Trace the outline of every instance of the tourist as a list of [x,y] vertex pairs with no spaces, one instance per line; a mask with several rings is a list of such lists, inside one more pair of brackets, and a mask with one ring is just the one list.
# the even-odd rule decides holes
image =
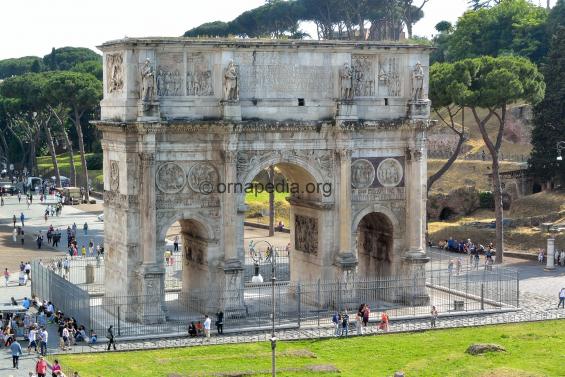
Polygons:
[[31,264],[29,260],[25,265],[24,270],[25,275],[27,276],[27,280],[31,281]]
[[388,332],[389,328],[389,317],[387,313],[383,311],[381,315],[381,320],[379,326],[379,328],[386,332]]
[[223,334],[223,327],[224,315],[223,311],[218,311],[220,312],[216,313],[216,325],[218,334]]
[[175,235],[173,244],[174,248],[173,247],[173,252],[178,252],[179,250],[179,236],[177,235]]
[[435,328],[436,327],[436,323],[438,315],[438,312],[435,306],[432,306],[431,313],[431,328]]
[[69,346],[69,336],[70,336],[68,327],[63,324],[61,331],[60,329],[61,343],[60,341],[61,350],[65,351],[67,349],[65,348],[68,344]]
[[88,225],[86,221],[83,226],[84,235],[87,235],[88,233]]
[[19,190],[17,195],[18,201],[18,203],[21,203],[21,193]]
[[113,329],[113,325],[110,325],[107,331],[107,335],[106,336],[108,339],[109,340],[107,349],[109,352],[112,345],[113,347],[113,349],[116,350],[116,345],[114,337]]
[[210,337],[211,321],[211,320],[207,314],[205,315],[204,326],[204,337],[203,342],[205,339],[209,341]]
[[83,258],[86,257],[86,248],[84,244],[83,244],[81,248],[81,255]]
[[14,338],[14,342],[10,345],[10,348],[12,356],[13,364],[13,368],[18,369],[19,369],[19,357],[20,357],[22,353],[22,349],[20,344],[16,338]]
[[346,337],[348,336],[349,324],[349,316],[346,310],[341,317],[341,323],[342,327],[341,332],[341,336],[345,336]]
[[364,304],[363,313],[363,326],[366,328],[368,325],[370,314],[370,308],[368,304]]
[[28,336],[29,343],[28,346],[28,353],[31,353],[31,351],[33,348],[34,352],[37,352],[37,331],[35,327],[36,326],[32,326],[29,331]]
[[25,229],[21,228],[20,232],[21,244],[23,248],[25,240],[24,234],[24,230]]
[[544,257],[544,250],[540,248],[538,254],[538,262],[543,263]]
[[335,328],[335,336],[339,336],[340,332],[340,326],[341,318],[340,314],[336,311],[332,317],[332,323],[334,324]]
[[462,258],[460,257],[456,259],[456,274],[459,276],[462,270]]
[[48,333],[45,327],[42,327],[38,334],[39,335],[40,343],[40,353],[43,357],[47,354],[48,334]]
[[45,361],[43,356],[40,356],[39,359],[36,364],[35,369],[36,372],[38,377],[46,377],[47,371],[48,366],[46,361]]
[[560,264],[561,266],[565,266],[565,250],[562,250],[560,254],[560,258],[561,260]]
[[449,260],[448,267],[448,271],[449,275],[452,275],[454,266],[454,264],[453,260]]
[[357,335],[363,335],[363,331],[362,322],[363,318],[362,305],[357,312],[355,318],[355,326]]
[[91,329],[89,333],[90,334],[89,338],[88,343],[92,345],[97,343],[97,336],[93,329]]
[[195,322],[191,322],[188,329],[188,333],[190,337],[195,337],[197,336],[197,332],[196,327],[194,323]]
[[56,358],[53,363],[50,368],[51,368],[52,373],[52,377],[64,376],[62,370],[61,366]]
[[561,289],[559,293],[559,303],[557,308],[561,307],[564,308],[565,308],[565,287]]
[[14,214],[12,219],[13,223],[13,227],[16,228],[16,224],[17,220],[16,215]]
[[10,273],[7,268],[5,268],[4,275],[5,283],[5,287],[8,287],[9,277],[10,279]]
[[40,230],[36,238],[37,249],[41,249],[42,244],[43,240],[43,237],[41,232]]
[[20,217],[21,225],[23,229],[24,227],[24,223],[25,217],[23,213],[24,212],[21,212]]

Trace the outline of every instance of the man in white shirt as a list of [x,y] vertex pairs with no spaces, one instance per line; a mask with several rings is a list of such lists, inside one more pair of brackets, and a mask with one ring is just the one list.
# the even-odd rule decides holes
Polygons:
[[558,308],[560,307],[565,308],[565,287],[561,289],[559,293],[559,301]]
[[29,341],[28,349],[28,353],[31,353],[31,349],[33,348],[35,353],[36,351],[37,353],[37,348],[36,337],[37,331],[34,326],[29,331],[28,337]]
[[40,341],[40,352],[42,356],[45,356],[47,352],[48,337],[48,333],[46,329],[44,328],[42,328],[39,333]]
[[205,338],[202,340],[206,339],[209,341],[210,336],[211,324],[211,320],[208,315],[205,315],[205,320],[203,324],[204,328],[204,332]]

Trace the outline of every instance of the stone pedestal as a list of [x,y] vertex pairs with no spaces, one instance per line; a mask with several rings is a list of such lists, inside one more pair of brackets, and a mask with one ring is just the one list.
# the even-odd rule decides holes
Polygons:
[[417,255],[413,252],[407,252],[402,259],[402,268],[403,272],[402,276],[406,277],[410,279],[410,284],[402,288],[403,291],[399,298],[401,302],[414,306],[426,305],[430,303],[430,298],[426,288],[425,264],[429,262],[430,258],[421,252]]
[[409,101],[409,116],[414,119],[429,119],[430,115],[431,101],[428,99],[421,99],[419,100],[415,100]]
[[161,120],[160,111],[160,105],[159,101],[152,101],[144,102],[140,101],[138,104],[138,114],[137,121],[150,122],[155,122]]
[[224,120],[235,121],[240,121],[242,120],[241,111],[241,106],[239,102],[240,101],[222,101],[222,110],[223,118]]
[[358,120],[357,105],[351,100],[343,100],[337,102],[336,120]]
[[340,270],[343,281],[347,283],[353,281],[355,277],[355,272],[358,262],[358,260],[355,255],[351,252],[341,252],[336,258],[336,265]]
[[553,238],[548,238],[547,241],[547,250],[546,267],[543,269],[546,271],[554,271],[555,269],[555,239]]
[[225,275],[225,285],[223,291],[223,297],[219,297],[219,307],[223,310],[225,317],[240,317],[245,314],[245,310],[243,282],[243,266],[240,260],[236,259],[225,259],[223,270]]
[[165,271],[162,265],[157,264],[142,265],[137,273],[140,284],[140,295],[137,304],[133,308],[136,315],[137,322],[145,324],[153,324],[165,322],[167,313],[165,305],[164,282]]

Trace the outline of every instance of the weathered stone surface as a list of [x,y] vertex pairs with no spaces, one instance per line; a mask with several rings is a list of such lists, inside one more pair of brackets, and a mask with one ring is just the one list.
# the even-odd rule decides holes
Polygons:
[[[100,47],[104,54],[104,98],[101,103],[101,120],[96,124],[103,134],[105,205],[105,240],[110,262],[105,278],[107,294],[162,294],[161,272],[153,268],[163,260],[165,232],[174,222],[179,221],[183,240],[183,299],[197,299],[208,312],[221,308],[234,313],[243,308],[243,297],[228,301],[221,292],[243,288],[242,268],[244,255],[243,225],[244,187],[265,169],[275,164],[289,181],[298,185],[298,190],[289,192],[292,256],[290,260],[291,280],[311,281],[340,279],[354,274],[358,264],[366,278],[409,271],[405,264],[425,260],[424,241],[426,190],[426,135],[428,128],[428,47],[370,42],[212,40],[176,38],[140,38],[108,42]],[[152,308],[141,313],[132,301],[130,313],[141,320],[159,315],[159,301],[150,300]],[[366,215],[379,214],[369,226],[361,225]],[[367,233],[375,227],[380,229],[376,238]],[[409,110],[417,105],[419,113]]]
[[506,350],[505,348],[499,345],[495,344],[474,344],[470,346],[469,346],[466,352],[472,355],[477,355],[489,352],[505,352]]

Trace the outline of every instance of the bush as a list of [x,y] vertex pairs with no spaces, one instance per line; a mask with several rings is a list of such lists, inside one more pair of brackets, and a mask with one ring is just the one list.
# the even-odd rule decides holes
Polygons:
[[494,210],[494,197],[492,192],[488,191],[483,191],[485,192],[480,192],[479,195],[480,208]]
[[93,170],[102,170],[103,168],[103,155],[100,153],[90,155],[86,156],[86,160],[88,169]]

